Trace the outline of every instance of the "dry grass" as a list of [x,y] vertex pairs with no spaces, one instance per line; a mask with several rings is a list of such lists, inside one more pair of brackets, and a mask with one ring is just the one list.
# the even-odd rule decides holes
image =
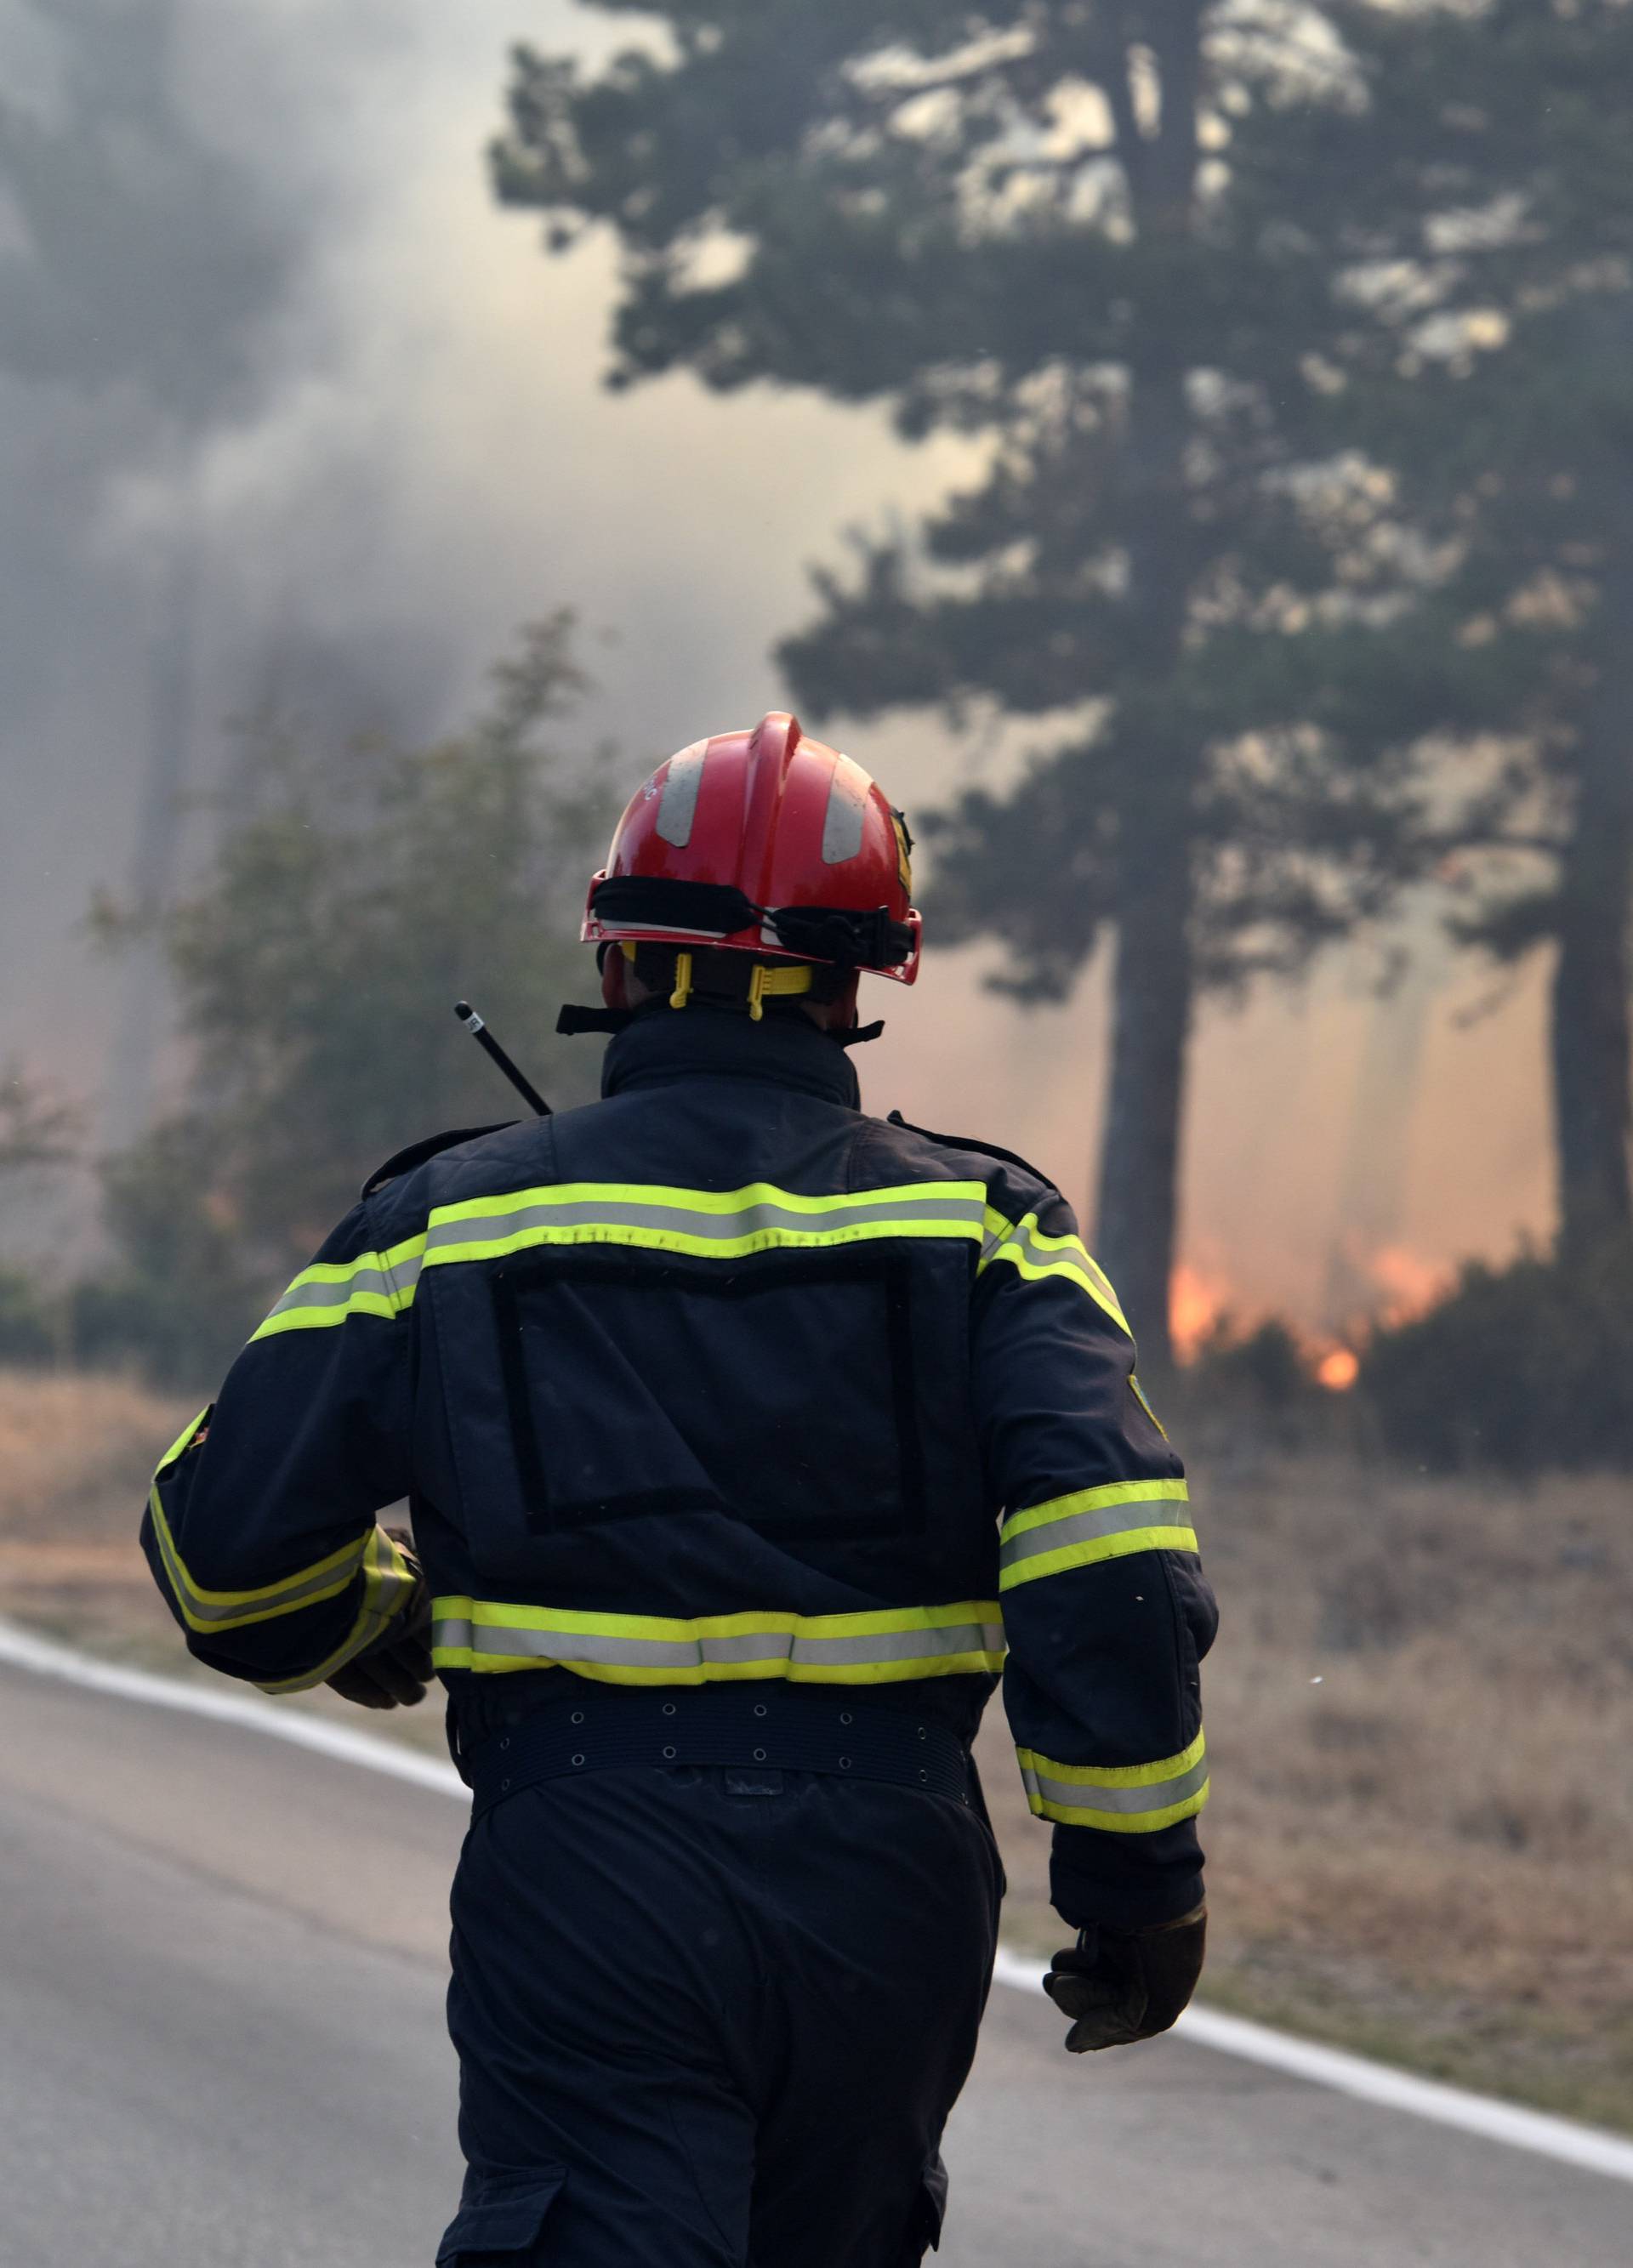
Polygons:
[[[1225,1622],[1206,1681],[1216,1793],[1205,1820],[1214,1919],[1208,1992],[1216,2002],[1504,2094],[1633,2129],[1633,1778],[1624,1758],[1633,1723],[1633,1485],[1619,1479],[1554,1480],[1532,1491],[1415,1481],[1349,1461],[1282,1458],[1261,1464],[1220,1459],[1197,1483],[1199,1521]],[[119,1381],[0,1375],[0,1609],[88,1644],[174,1669],[186,1661],[133,1540],[146,1472],[191,1411]],[[1018,1942],[1047,1951],[1062,1935],[1046,1908],[1046,1833],[1026,1815],[999,1709],[983,1734],[984,1773],[1012,1881],[1008,1927]],[[439,1739],[435,1712],[377,1720],[425,1746]]]
[[[1633,2127],[1633,1779],[1625,1760],[1633,1717],[1633,1488],[1623,1479],[1553,1480],[1529,1492],[1464,1482],[1429,1484],[1348,1462],[1284,1461],[1206,1475],[1195,1489],[1207,1562],[1222,1601],[1223,1636],[1204,1675],[1216,1793],[1204,1822],[1214,1920],[1208,1993],[1216,2001],[1501,2093]],[[1007,1764],[994,1756],[1013,1876],[1012,1926],[1037,1945],[1053,1941],[1043,1900],[1041,1833],[1027,1834]]]

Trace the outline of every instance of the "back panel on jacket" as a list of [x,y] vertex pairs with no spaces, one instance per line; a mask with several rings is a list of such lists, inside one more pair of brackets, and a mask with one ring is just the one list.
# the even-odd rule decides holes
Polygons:
[[1016,1160],[863,1116],[845,1053],[803,1018],[747,1020],[698,1009],[644,1014],[610,1045],[600,1103],[454,1145],[368,1195],[268,1317],[209,1412],[160,1466],[146,1528],[151,1557],[197,1653],[277,1690],[315,1681],[379,1632],[401,1576],[372,1514],[405,1494],[435,1601],[435,1660],[477,1721],[564,1681],[681,1685],[764,1678],[862,1687],[949,1715],[967,1735],[1009,1647],[1008,1701],[1034,1809],[1098,1834],[1156,1836],[1192,1816],[1206,1791],[1195,1666],[1213,1629],[1179,1463],[1137,1390],[1128,1327],[1056,1190]]

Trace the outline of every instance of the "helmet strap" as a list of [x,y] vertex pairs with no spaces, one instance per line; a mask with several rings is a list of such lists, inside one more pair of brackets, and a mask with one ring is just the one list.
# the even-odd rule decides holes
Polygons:
[[811,990],[814,972],[809,965],[771,966],[756,962],[751,970],[747,998],[750,1020],[757,1023],[764,1018],[764,999],[769,996],[795,996],[808,994]]

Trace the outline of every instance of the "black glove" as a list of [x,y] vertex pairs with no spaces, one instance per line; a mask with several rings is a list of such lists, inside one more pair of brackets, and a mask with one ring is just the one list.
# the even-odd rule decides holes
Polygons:
[[1061,2011],[1074,2021],[1064,2044],[1069,2052],[1080,2053],[1148,2039],[1171,2028],[1188,2004],[1204,1964],[1207,1906],[1200,1904],[1193,1911],[1171,1923],[1133,1933],[1094,1924],[1080,1931],[1077,1946],[1057,1953],[1044,1980],[1046,1991]]
[[399,1611],[384,1637],[371,1647],[351,1658],[326,1683],[349,1702],[376,1710],[414,1705],[423,1699],[433,1673],[430,1640],[432,1599],[406,1530],[394,1528],[387,1531],[401,1550],[416,1580],[407,1606]]

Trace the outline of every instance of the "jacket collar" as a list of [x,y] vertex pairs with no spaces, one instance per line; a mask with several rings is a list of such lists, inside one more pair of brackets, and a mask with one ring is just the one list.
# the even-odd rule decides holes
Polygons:
[[860,1108],[860,1089],[855,1070],[842,1047],[802,1013],[771,1012],[757,1025],[741,1013],[696,1002],[677,1012],[662,1002],[643,1009],[609,1044],[602,1064],[602,1091],[604,1097],[630,1087],[693,1078],[743,1078],[800,1090],[853,1109]]

